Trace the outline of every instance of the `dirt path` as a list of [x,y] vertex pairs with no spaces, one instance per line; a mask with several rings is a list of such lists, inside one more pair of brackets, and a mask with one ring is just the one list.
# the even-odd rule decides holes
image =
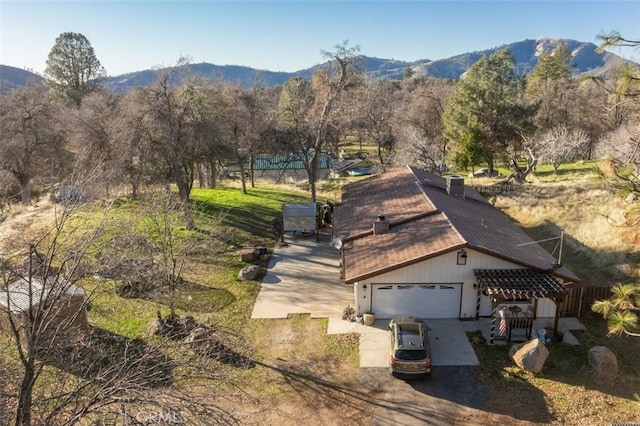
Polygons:
[[32,238],[42,232],[51,222],[54,218],[55,214],[55,205],[49,201],[42,201],[31,206],[13,206],[11,211],[5,211],[4,215],[0,215],[0,253],[12,252],[22,246],[28,245]]

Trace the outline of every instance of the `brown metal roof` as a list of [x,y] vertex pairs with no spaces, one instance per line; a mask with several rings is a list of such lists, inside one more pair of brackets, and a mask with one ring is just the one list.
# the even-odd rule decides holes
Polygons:
[[436,208],[419,188],[414,177],[403,168],[388,171],[357,182],[350,183],[342,188],[342,203],[334,212],[335,226],[334,233],[344,236],[363,233],[371,230],[373,221],[379,213],[384,213],[389,221],[400,221],[427,212],[435,212]]
[[383,273],[401,267],[409,265],[463,246],[465,242],[452,227],[444,214],[437,213],[398,225],[391,224],[389,232],[382,234],[371,234],[347,241],[343,242],[345,281],[350,283],[356,279],[363,279]]
[[[463,247],[468,247],[536,270],[549,271],[567,281],[580,281],[568,268],[557,266],[557,260],[542,247],[536,243],[505,214],[496,209],[472,188],[465,186],[465,198],[451,197],[446,190],[446,179],[411,167],[404,167],[390,170],[370,178],[346,185],[343,189],[342,203],[335,209],[334,236],[343,240],[345,282],[350,283],[430,258]],[[383,214],[390,225],[389,233],[373,235],[373,222],[379,214]]]
[[555,279],[551,273],[531,270],[532,269],[508,269],[506,270],[474,270],[474,273],[478,279],[478,284],[482,290],[486,292],[488,296],[500,297],[507,299],[536,298],[544,298],[564,295],[569,291],[559,282]]

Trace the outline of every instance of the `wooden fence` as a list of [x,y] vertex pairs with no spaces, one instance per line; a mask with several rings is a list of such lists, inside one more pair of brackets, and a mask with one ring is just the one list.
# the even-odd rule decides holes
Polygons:
[[471,187],[475,190],[480,193],[485,193],[490,195],[495,194],[500,194],[504,192],[512,192],[516,190],[519,186],[515,184],[508,184],[496,183],[498,184],[479,186],[481,185],[475,185]]
[[588,316],[592,314],[591,305],[598,300],[605,300],[611,298],[611,292],[609,287],[579,287],[575,288],[570,288],[567,296],[566,296],[560,312],[560,317],[576,317],[580,318]]

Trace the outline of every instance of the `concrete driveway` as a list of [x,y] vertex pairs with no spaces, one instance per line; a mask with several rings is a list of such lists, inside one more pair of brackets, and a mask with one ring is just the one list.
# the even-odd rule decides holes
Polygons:
[[[427,319],[425,321],[430,329],[430,338],[432,353],[432,366],[471,366],[480,365],[475,353],[465,332],[474,328],[476,321],[466,323],[456,319]],[[353,332],[360,334],[360,367],[376,368],[389,367],[389,353],[390,339],[388,329],[389,320],[376,320],[372,326],[367,326],[334,318],[329,318],[328,333],[335,334]]]
[[[320,234],[320,242],[313,236],[295,238],[290,235],[286,236],[285,243],[276,246],[254,306],[251,318],[287,318],[289,314],[308,314],[316,318],[329,318],[328,334],[355,333],[360,335],[360,367],[383,368],[388,367],[389,338],[387,328],[388,320],[376,320],[372,327],[347,321],[341,319],[344,308],[354,303],[353,287],[343,283],[339,276],[339,251],[330,245],[330,234]],[[456,319],[427,320],[431,335],[433,366],[465,366],[478,365],[477,358],[465,332],[474,322],[463,322]]]
[[345,307],[354,303],[354,294],[352,285],[345,285],[340,278],[339,271],[340,252],[330,245],[330,235],[325,233],[320,235],[320,240],[316,241],[316,236],[294,237],[289,234],[285,237],[285,242],[277,245],[270,261],[252,312],[252,318],[287,318],[289,314],[309,314],[313,317],[341,318]]

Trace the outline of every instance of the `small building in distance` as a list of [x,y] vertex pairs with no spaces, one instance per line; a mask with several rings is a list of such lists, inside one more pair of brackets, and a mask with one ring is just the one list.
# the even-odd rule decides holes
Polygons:
[[[305,159],[300,154],[278,155],[259,154],[253,157],[251,161],[245,165],[244,170],[247,174],[253,170],[255,179],[262,179],[277,183],[284,183],[305,181],[309,179],[307,171],[305,167]],[[331,167],[331,159],[327,153],[321,153],[317,179],[321,180],[325,180],[329,178]],[[236,164],[232,164],[225,168],[226,175],[232,177],[240,173],[240,169]]]

